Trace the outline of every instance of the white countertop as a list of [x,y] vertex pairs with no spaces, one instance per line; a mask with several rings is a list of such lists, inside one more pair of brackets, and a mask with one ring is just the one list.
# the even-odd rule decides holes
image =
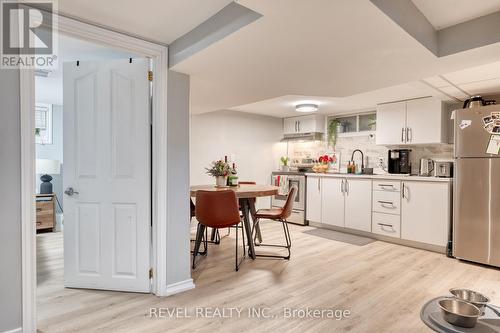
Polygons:
[[360,178],[377,179],[394,180],[417,181],[440,182],[444,182],[449,183],[453,181],[453,178],[441,178],[429,176],[430,177],[411,175],[385,174],[363,175],[350,174],[340,173],[306,173],[305,175],[309,177],[323,177],[346,178]]

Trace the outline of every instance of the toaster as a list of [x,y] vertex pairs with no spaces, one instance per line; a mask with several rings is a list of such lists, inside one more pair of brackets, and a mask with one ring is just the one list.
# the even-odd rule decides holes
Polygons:
[[449,161],[435,161],[434,170],[434,176],[437,177],[449,178],[453,177],[453,162]]

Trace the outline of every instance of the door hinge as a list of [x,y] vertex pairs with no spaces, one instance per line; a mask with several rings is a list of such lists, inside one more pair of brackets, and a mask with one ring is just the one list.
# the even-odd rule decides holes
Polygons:
[[149,81],[153,81],[153,71],[148,71],[148,79]]
[[152,279],[153,277],[153,268],[150,268],[149,271],[149,279]]

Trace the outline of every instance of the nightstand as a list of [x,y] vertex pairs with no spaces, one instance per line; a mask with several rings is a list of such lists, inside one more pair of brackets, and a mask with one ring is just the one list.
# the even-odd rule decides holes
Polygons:
[[36,194],[36,230],[48,230],[53,231],[55,226],[56,212],[55,202],[56,200],[56,194]]

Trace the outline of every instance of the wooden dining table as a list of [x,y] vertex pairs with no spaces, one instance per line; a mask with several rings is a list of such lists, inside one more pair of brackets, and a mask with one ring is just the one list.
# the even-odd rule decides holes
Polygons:
[[[207,185],[191,186],[190,191],[190,197],[196,197],[196,192],[200,190],[207,191],[219,191],[230,190],[234,191],[239,202],[240,208],[243,215],[243,222],[246,234],[247,234],[248,248],[249,256],[253,259],[255,259],[254,241],[252,235],[252,229],[253,221],[250,220],[250,217],[254,218],[256,212],[255,203],[255,199],[258,197],[269,197],[278,194],[278,187],[270,185],[262,185],[244,184],[244,185],[224,187],[216,187],[213,185]],[[259,233],[259,239],[260,237],[260,231]]]

